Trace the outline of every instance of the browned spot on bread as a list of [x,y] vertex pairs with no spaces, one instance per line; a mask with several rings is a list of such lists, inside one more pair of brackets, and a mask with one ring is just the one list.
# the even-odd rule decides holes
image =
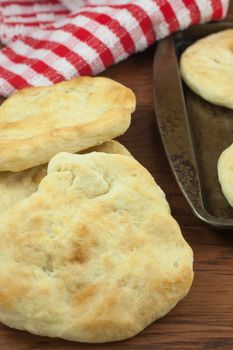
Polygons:
[[44,222],[44,218],[40,215],[36,215],[34,216],[30,219],[30,223],[31,227],[35,228],[33,229],[38,229],[42,227],[43,227]]
[[52,208],[51,207],[44,199],[39,197],[38,195],[32,202],[31,200],[31,210],[32,214],[35,210],[37,210],[38,207],[44,210],[48,210]]
[[11,277],[1,277],[0,294],[0,305],[3,307],[12,308],[16,302],[17,303],[20,299],[20,298],[25,297],[27,292],[28,288],[25,284],[21,283],[17,278],[16,280],[13,276]]
[[79,222],[76,225],[75,223],[74,231],[80,239],[86,238],[90,236],[90,231],[87,226]]
[[75,223],[73,230],[74,233],[73,236],[72,242],[70,246],[70,251],[68,261],[72,262],[73,263],[78,263],[83,264],[87,262],[92,254],[91,255],[90,251],[93,247],[97,247],[98,245],[97,239],[94,236],[90,229],[85,225],[79,222],[80,223]]
[[118,313],[117,309],[119,305],[119,289],[113,290],[114,289],[110,290],[105,289],[104,299],[103,297],[98,304],[97,306],[96,304],[95,315],[96,319],[102,319],[104,314],[105,315],[111,314],[112,317],[117,311]]
[[74,295],[73,300],[75,304],[81,304],[86,302],[91,298],[95,296],[98,290],[96,286],[94,285],[91,286],[82,288],[78,290],[77,291]]
[[[119,242],[119,248],[120,252],[121,250],[125,252],[130,252],[136,249],[138,249],[142,246],[143,242],[143,236],[136,237],[133,235],[128,234],[127,240],[123,239]],[[128,232],[132,232],[133,230],[131,226],[132,225],[128,225]]]
[[110,258],[111,257],[105,256],[103,259],[103,266],[105,271],[109,271],[110,270],[114,267],[114,263],[113,262]]
[[85,263],[88,259],[87,251],[83,245],[76,242],[73,248],[70,259],[70,262],[75,263],[75,262],[80,263]]

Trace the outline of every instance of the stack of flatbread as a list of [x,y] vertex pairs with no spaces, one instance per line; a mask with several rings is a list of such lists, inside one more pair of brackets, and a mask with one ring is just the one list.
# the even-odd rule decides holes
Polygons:
[[135,160],[125,147],[112,139],[125,132],[130,124],[131,114],[135,108],[135,97],[131,90],[109,79],[84,77],[61,83],[51,87],[31,88],[20,91],[6,101],[0,108],[0,283],[0,321],[11,327],[26,330],[35,334],[86,342],[105,342],[119,340],[134,336],[152,322],[166,314],[180,300],[188,293],[193,277],[191,249],[182,237],[179,226],[170,214],[170,209],[163,192],[146,169]]
[[[218,105],[233,109],[233,29],[228,29],[207,36],[197,41],[186,49],[181,56],[180,65],[181,76],[188,86],[196,93],[206,100],[216,105]],[[222,153],[218,161],[217,169],[219,181],[221,185],[223,193],[231,206],[233,206],[233,145],[232,145]]]

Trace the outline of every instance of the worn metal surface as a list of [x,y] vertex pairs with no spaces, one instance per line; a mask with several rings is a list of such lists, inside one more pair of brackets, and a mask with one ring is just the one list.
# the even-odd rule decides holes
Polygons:
[[233,23],[222,22],[192,27],[186,31],[178,33],[160,42],[157,48],[154,60],[154,101],[156,118],[167,156],[177,182],[193,211],[199,218],[207,223],[216,227],[229,229],[233,229],[233,211],[222,194],[217,175],[217,161],[222,151],[233,142],[233,110],[216,106],[207,102],[198,96],[182,83],[179,72],[179,56],[183,50],[197,39],[209,34],[226,28],[233,27]]

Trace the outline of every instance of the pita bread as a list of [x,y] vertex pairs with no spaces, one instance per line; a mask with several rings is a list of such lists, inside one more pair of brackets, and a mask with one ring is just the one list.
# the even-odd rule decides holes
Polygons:
[[[47,172],[47,164],[39,166],[20,172],[16,173],[8,172],[0,172],[0,214],[5,210],[12,206],[16,203],[29,196],[38,189],[38,186],[42,179],[46,176]],[[94,151],[109,153],[114,153],[121,154],[130,155],[129,151],[122,145],[119,142],[111,140],[100,145],[87,150],[82,152],[86,153]]]
[[181,57],[180,63],[181,75],[183,79],[192,90],[203,98],[212,103],[218,105],[233,108],[233,86],[232,82],[233,70],[233,29],[228,29],[208,36],[196,42],[185,50]]
[[103,342],[114,341],[132,337],[155,320],[163,316],[187,294],[193,279],[192,262],[192,251],[183,238],[178,225],[169,212],[169,207],[162,191],[156,184],[147,170],[131,157],[121,155],[92,152],[84,155],[61,153],[55,156],[48,165],[48,175],[41,181],[38,191],[14,206],[14,210],[7,210],[2,214],[0,222],[0,321],[10,327],[26,330],[35,334],[85,342]]
[[57,153],[64,151],[75,153],[104,142],[124,133],[130,125],[131,114],[135,108],[135,96],[131,90],[110,79],[102,77],[80,77],[75,79],[47,87],[36,87],[24,89],[14,94],[1,105],[0,110],[0,171],[21,171],[38,165],[45,164]]
[[233,144],[223,151],[218,161],[218,175],[219,181],[221,185],[222,191],[225,197],[231,206],[233,207]]

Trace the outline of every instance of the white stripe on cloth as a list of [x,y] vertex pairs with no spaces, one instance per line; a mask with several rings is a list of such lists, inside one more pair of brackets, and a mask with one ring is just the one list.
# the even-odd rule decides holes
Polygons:
[[177,20],[181,29],[187,28],[191,23],[191,19],[190,12],[184,4],[182,0],[171,0],[170,3],[171,7],[172,6],[174,13],[176,13]]
[[18,23],[23,25],[24,24],[36,22],[46,22],[58,20],[64,18],[64,14],[54,13],[56,12],[52,13],[37,13],[37,14],[25,17],[15,16],[7,17],[4,22],[9,25],[11,24]]
[[66,7],[70,10],[72,11],[76,11],[85,6],[87,2],[86,0],[61,0],[61,1],[65,7]]
[[33,4],[29,6],[23,5],[10,5],[6,7],[1,7],[1,13],[5,16],[11,16],[20,15],[24,14],[25,15],[33,13],[44,12],[52,12],[56,11],[65,10],[66,8],[61,4],[38,4],[34,2]]
[[200,22],[200,23],[204,23],[206,21],[210,19],[213,13],[213,9],[212,5],[211,0],[196,0],[197,5],[199,9],[201,17]]
[[20,35],[27,35],[28,33],[32,33],[32,32],[35,28],[35,26],[30,26],[26,27],[22,25],[20,26],[11,26],[3,24],[0,24],[0,41],[5,45],[9,42],[15,37],[19,36]]

